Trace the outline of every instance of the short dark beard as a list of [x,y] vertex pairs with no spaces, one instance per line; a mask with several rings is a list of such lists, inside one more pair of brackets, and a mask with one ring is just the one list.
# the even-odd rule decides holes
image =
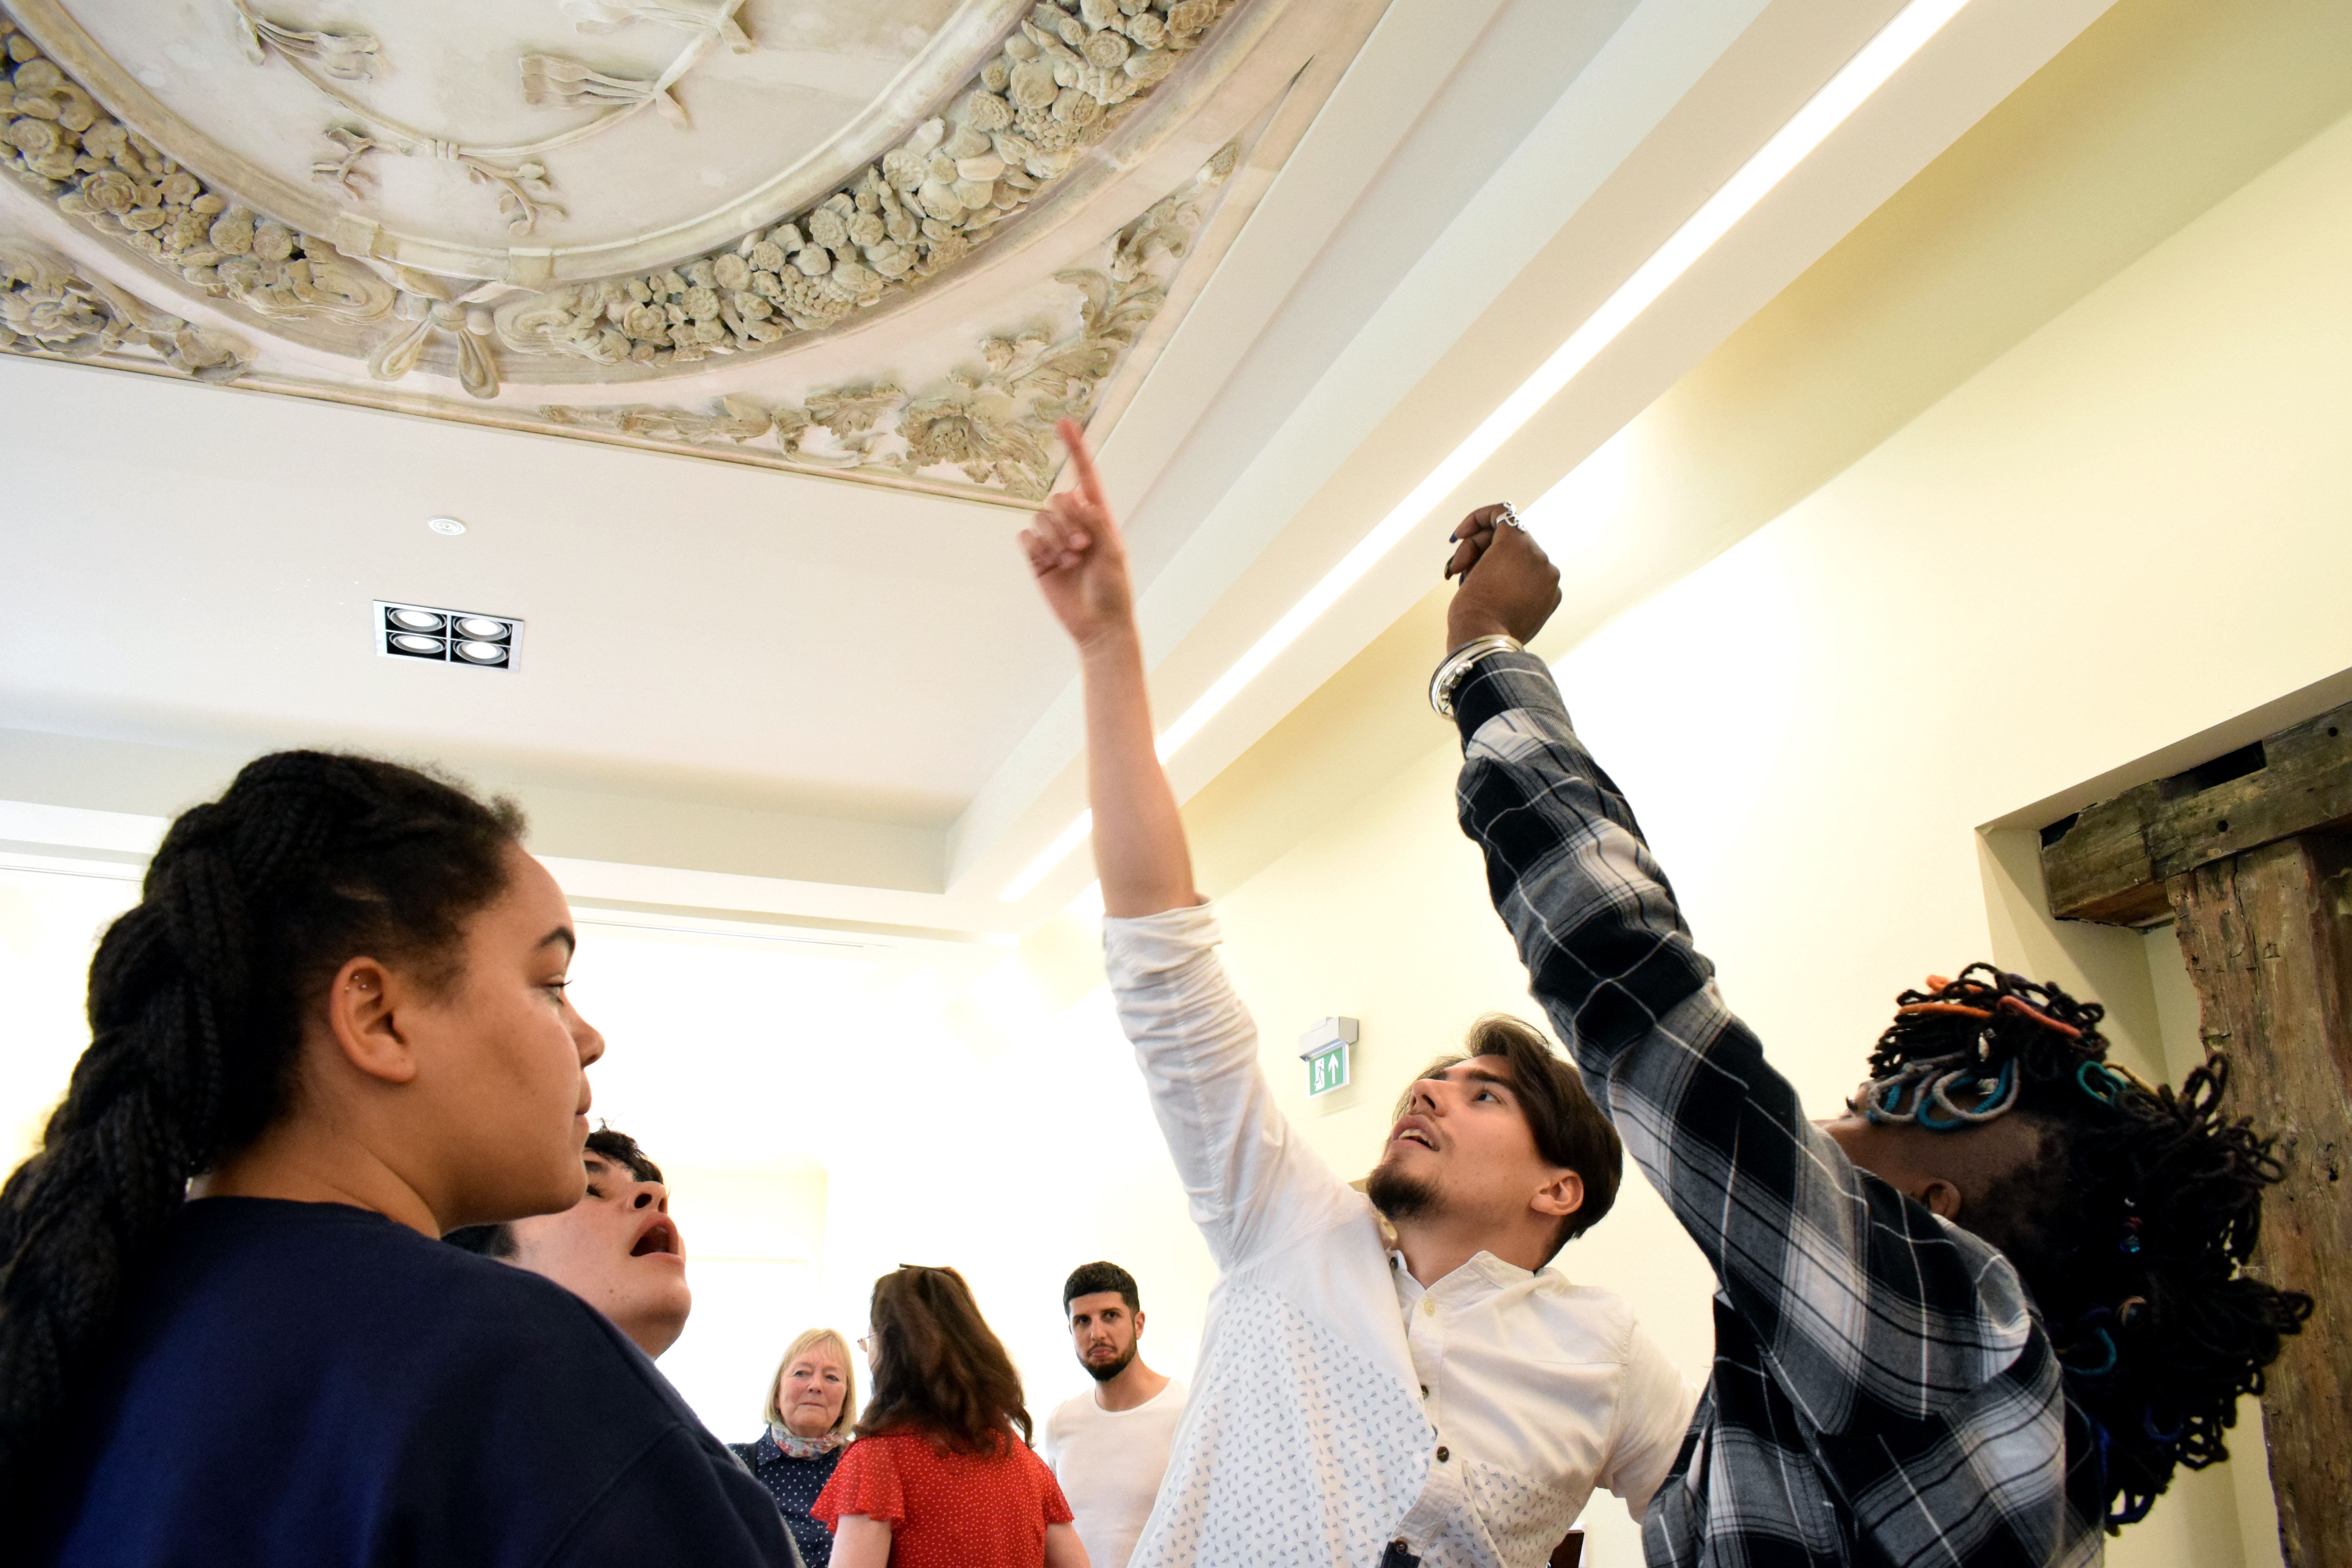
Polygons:
[[1139,1341],[1130,1342],[1123,1354],[1113,1363],[1101,1364],[1081,1358],[1082,1367],[1100,1384],[1117,1378],[1135,1361],[1139,1348]]
[[1407,1176],[1385,1159],[1370,1175],[1365,1188],[1366,1195],[1379,1212],[1392,1223],[1426,1214],[1438,1206],[1439,1194],[1433,1183]]

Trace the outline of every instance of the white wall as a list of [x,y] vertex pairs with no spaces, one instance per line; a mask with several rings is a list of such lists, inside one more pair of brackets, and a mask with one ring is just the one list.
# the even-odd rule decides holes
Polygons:
[[10,1170],[37,1144],[40,1131],[89,1037],[83,1007],[88,967],[103,928],[137,900],[139,868],[37,856],[8,856],[0,865],[0,1164]]
[[[574,1000],[607,1037],[607,1055],[591,1072],[595,1114],[636,1137],[666,1172],[697,1302],[686,1332],[660,1364],[709,1426],[732,1441],[754,1436],[766,1382],[785,1342],[814,1322],[861,1334],[873,1279],[905,1261],[961,1268],[1024,1371],[1034,1415],[1088,1384],[1070,1352],[1060,1310],[1060,1282],[1076,1264],[1107,1256],[1133,1268],[1145,1289],[1148,1359],[1178,1375],[1191,1373],[1213,1273],[1160,1148],[1129,1051],[1083,955],[1087,937],[1066,921],[1017,953],[919,942],[822,947],[740,922],[693,922],[581,908]],[[89,1036],[82,1010],[87,965],[100,931],[137,897],[138,866],[65,856],[0,853],[0,1170],[29,1153]]]

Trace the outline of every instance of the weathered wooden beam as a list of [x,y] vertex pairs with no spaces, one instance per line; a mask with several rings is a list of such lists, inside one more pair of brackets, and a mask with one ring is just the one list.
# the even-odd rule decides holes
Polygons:
[[2042,829],[2042,864],[2052,910],[2058,918],[2135,925],[2163,920],[2171,912],[2166,882],[2208,863],[2295,835],[2352,826],[2352,703],[2181,773],[2139,786]]
[[2263,846],[2174,878],[2168,886],[2179,942],[2199,997],[2203,1039],[2230,1058],[2229,1108],[2278,1140],[2286,1178],[2268,1194],[2251,1271],[2282,1288],[2312,1295],[2315,1312],[2269,1371],[2263,1401],[2284,1557],[2291,1568],[2340,1568],[2352,1561],[2352,839],[2309,835]]

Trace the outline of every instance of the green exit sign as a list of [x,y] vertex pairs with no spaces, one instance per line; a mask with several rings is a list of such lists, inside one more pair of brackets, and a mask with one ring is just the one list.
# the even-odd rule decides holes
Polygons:
[[1346,1047],[1342,1047],[1307,1058],[1309,1096],[1318,1095],[1346,1085],[1349,1075],[1349,1059]]
[[1300,1058],[1307,1065],[1309,1098],[1327,1094],[1348,1085],[1350,1076],[1349,1049],[1360,1037],[1360,1022],[1351,1017],[1328,1017],[1300,1037]]

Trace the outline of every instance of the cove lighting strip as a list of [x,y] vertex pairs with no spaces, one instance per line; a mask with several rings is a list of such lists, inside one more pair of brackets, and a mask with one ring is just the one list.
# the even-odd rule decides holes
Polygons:
[[[1201,731],[1207,722],[1595,358],[1956,16],[1969,0],[1914,0],[1859,52],[1460,445],[1436,466],[1370,533],[1156,739],[1156,752],[1163,763]],[[1091,811],[1075,819],[999,895],[1006,902],[1019,901],[1090,833]]]

